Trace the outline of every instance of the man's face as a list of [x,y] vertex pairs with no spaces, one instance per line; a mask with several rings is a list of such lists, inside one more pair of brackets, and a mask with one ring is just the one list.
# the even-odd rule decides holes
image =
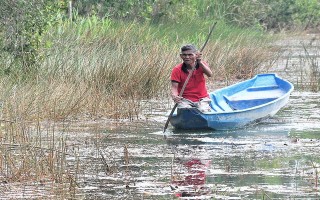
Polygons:
[[189,50],[181,52],[180,56],[185,64],[192,65],[194,64],[196,60],[196,56],[195,52],[191,50]]

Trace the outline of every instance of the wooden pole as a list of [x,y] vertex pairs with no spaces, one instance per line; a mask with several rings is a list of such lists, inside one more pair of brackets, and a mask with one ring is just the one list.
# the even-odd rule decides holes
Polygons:
[[69,18],[71,22],[72,20],[72,1],[69,1],[68,10]]

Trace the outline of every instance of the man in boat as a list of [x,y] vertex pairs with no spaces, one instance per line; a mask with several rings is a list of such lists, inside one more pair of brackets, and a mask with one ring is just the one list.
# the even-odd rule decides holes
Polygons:
[[[212,110],[210,106],[210,99],[207,91],[205,78],[204,74],[208,77],[212,77],[212,72],[207,63],[201,60],[202,54],[197,50],[195,46],[191,44],[188,44],[181,47],[181,51],[180,56],[183,62],[175,66],[172,71],[171,76],[171,93],[173,99],[175,103],[178,103],[178,108],[188,108],[195,107],[199,109],[203,113],[211,112]],[[179,95],[187,78],[190,72],[192,74],[190,78],[181,97]],[[192,72],[193,67],[195,67],[194,71]]]

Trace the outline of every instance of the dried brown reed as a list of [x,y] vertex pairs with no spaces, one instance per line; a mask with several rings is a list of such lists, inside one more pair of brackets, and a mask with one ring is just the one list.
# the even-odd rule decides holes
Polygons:
[[[51,192],[51,196],[59,196],[65,198],[71,197],[75,195],[77,170],[67,165],[71,164],[66,161],[66,154],[70,153],[66,145],[66,138],[62,135],[58,137],[55,134],[54,129],[54,125],[46,130],[42,130],[39,126],[32,125],[27,122],[17,118],[12,121],[2,120],[0,122],[1,131],[0,129],[0,174],[1,188],[14,183],[19,183],[21,186],[38,184],[42,187],[48,188],[46,192]],[[16,191],[7,190],[7,193],[15,193]],[[40,192],[36,195],[49,195]],[[2,117],[6,118],[8,116],[4,115]]]
[[308,45],[302,43],[302,47],[304,51],[304,55],[300,55],[300,62],[302,67],[300,67],[300,74],[302,75],[299,79],[300,81],[298,85],[298,87],[304,87],[311,90],[312,92],[316,92],[320,91],[320,65],[318,59],[320,56],[318,51],[313,51],[311,54],[310,51],[315,48],[312,47],[312,43]]
[[320,73],[319,60],[320,56],[319,47],[318,36],[311,34],[307,34],[304,32],[300,32],[296,34],[288,34],[279,44],[283,47],[284,54],[279,60],[285,63],[281,65],[285,67],[283,70],[280,66],[281,72],[278,68],[279,73],[284,73],[294,84],[296,90],[300,90],[316,92],[320,91]]
[[269,69],[273,64],[279,57],[281,53],[279,48],[269,47],[267,41],[257,40],[252,39],[248,44],[249,38],[240,34],[237,38],[229,43],[226,43],[217,41],[208,47],[207,53],[207,57],[212,68],[214,73],[214,77],[213,80],[218,81],[224,81],[227,85],[239,79],[245,79],[250,78],[257,74],[257,73],[268,72]]

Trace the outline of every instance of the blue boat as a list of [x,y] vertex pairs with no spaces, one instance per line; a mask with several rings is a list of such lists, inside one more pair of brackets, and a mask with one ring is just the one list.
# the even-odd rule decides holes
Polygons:
[[203,129],[226,130],[241,128],[249,124],[258,122],[261,120],[274,115],[289,102],[290,93],[293,91],[293,84],[281,78],[275,74],[258,74],[253,78],[215,91],[210,93],[212,112],[208,113],[202,113],[196,108],[177,108],[170,119],[171,125],[178,129]]

